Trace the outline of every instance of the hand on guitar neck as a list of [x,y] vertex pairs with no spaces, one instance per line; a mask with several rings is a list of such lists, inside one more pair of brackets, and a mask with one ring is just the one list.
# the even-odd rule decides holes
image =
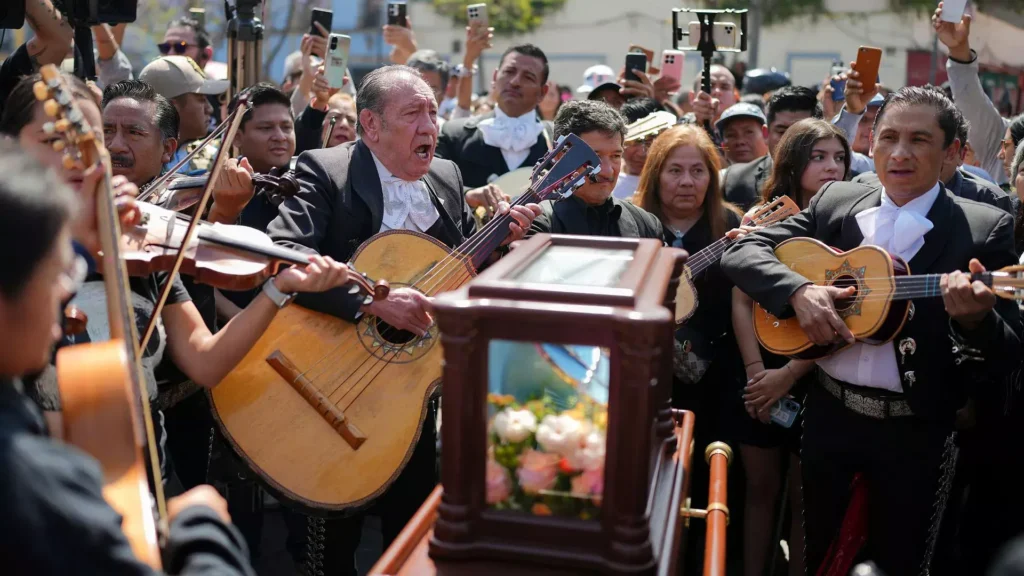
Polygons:
[[944,275],[940,280],[940,287],[946,312],[961,326],[967,330],[975,329],[996,304],[996,295],[982,282],[972,278],[972,274],[980,274],[987,271],[978,259],[972,259],[969,263],[969,273],[958,271]]

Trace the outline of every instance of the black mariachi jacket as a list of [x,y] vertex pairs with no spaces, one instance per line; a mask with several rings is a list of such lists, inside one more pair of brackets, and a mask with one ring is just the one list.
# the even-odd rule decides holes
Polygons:
[[[974,331],[961,330],[946,313],[941,297],[912,299],[912,314],[894,341],[903,388],[916,416],[951,424],[956,411],[964,405],[969,382],[980,381],[977,376],[982,373],[996,374],[1008,372],[1016,365],[1020,352],[1020,317],[1016,302],[1001,299]],[[746,236],[728,249],[722,260],[722,269],[740,288],[776,316],[785,317],[794,314],[787,300],[808,281],[778,261],[772,250],[781,242],[794,237],[811,237],[843,252],[859,246],[863,238],[855,217],[860,212],[880,205],[881,188],[846,182],[836,182],[826,186],[813,198],[808,208],[787,220]],[[924,245],[909,263],[911,274],[944,273],[967,269],[970,258],[978,258],[989,271],[1017,263],[1013,245],[1013,219],[1009,214],[991,206],[957,198],[942,188],[927,216],[934,226],[924,237]]]
[[459,167],[466,187],[472,189],[487,185],[491,176],[501,176],[515,168],[531,167],[548,152],[547,138],[551,138],[552,130],[550,123],[544,122],[544,132],[539,135],[529,154],[520,166],[512,168],[508,166],[500,149],[486,144],[482,134],[477,128],[481,120],[495,117],[493,112],[486,115],[449,121],[442,126],[438,139],[436,153],[438,157],[453,161]]

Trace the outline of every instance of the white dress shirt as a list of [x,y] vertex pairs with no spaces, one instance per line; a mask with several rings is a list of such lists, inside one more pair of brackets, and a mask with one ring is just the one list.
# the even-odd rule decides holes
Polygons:
[[[894,204],[883,189],[880,206],[856,214],[857,222],[864,237],[861,244],[879,246],[909,262],[924,244],[924,235],[935,226],[927,218],[927,214],[938,196],[941,187],[937,184],[930,191],[900,207]],[[900,393],[903,391],[893,342],[878,345],[856,343],[835,354],[817,361],[818,366],[835,379],[855,385],[882,389]]]
[[401,229],[425,233],[440,217],[430,197],[428,188],[422,180],[412,181],[405,181],[395,176],[372,154],[380,179],[383,196],[383,210],[381,232],[390,230]]
[[543,124],[538,120],[535,109],[517,118],[509,117],[497,106],[494,110],[494,117],[481,120],[478,125],[486,144],[500,149],[507,165],[509,170],[514,170],[520,167],[529,155],[530,149],[537,143],[537,139],[543,131]]

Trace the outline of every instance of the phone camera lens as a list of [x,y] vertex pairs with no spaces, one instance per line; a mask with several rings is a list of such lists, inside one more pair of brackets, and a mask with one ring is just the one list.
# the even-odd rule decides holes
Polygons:
[[337,48],[337,38],[333,38],[331,39],[330,48],[333,50]]

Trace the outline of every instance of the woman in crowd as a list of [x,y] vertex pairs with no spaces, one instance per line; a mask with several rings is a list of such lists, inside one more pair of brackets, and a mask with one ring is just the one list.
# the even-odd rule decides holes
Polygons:
[[[664,226],[666,242],[671,246],[684,248],[691,256],[728,233],[733,238],[743,233],[738,215],[724,202],[719,177],[721,161],[714,143],[702,128],[692,125],[676,126],[660,135],[651,144],[634,199],[637,205],[659,217]],[[730,364],[735,362],[735,343],[730,334],[729,313],[730,284],[716,263],[691,279],[696,292],[697,307],[690,318],[676,332],[673,391],[673,406],[697,412],[696,445],[704,446],[713,439],[720,439],[721,407],[725,405],[725,398],[718,383],[730,372]],[[708,473],[705,467],[696,469],[690,485],[696,500],[707,494]]]
[[[787,428],[772,422],[771,410],[782,397],[793,396],[800,403],[814,365],[811,361],[788,360],[768,353],[757,343],[752,324],[752,299],[734,288],[732,310],[733,326],[743,363],[746,383],[742,393],[743,406],[746,416],[740,416],[740,451],[747,477],[744,517],[744,563],[746,576],[760,576],[771,559],[776,503],[779,496],[788,452],[789,497],[791,520],[789,527],[789,575],[803,575],[803,540],[799,451],[800,423],[793,423]],[[774,155],[774,168],[763,189],[762,200],[767,203],[780,196],[789,196],[800,208],[806,208],[812,196],[828,182],[846,180],[849,175],[851,152],[843,133],[827,121],[805,118],[787,130]]]
[[[180,281],[177,277],[161,315],[161,322],[142,355],[149,395],[155,399],[158,389],[155,370],[166,353],[182,372],[200,386],[213,387],[242,359],[273,319],[279,307],[268,297],[258,298],[216,333],[212,335]],[[10,94],[0,121],[0,133],[16,140],[22,149],[53,170],[77,193],[84,208],[72,224],[72,238],[95,259],[100,249],[96,221],[95,198],[102,190],[103,173],[98,166],[86,170],[64,167],[62,153],[53,148],[62,136],[46,129],[50,119],[33,94],[33,85],[41,78],[37,75],[22,80]],[[347,280],[347,267],[328,258],[314,257],[305,269],[289,268],[271,280],[279,291],[285,293],[321,291],[345,284]],[[89,317],[88,330],[90,339],[98,342],[110,336],[105,320],[106,297],[102,280],[92,276],[79,290],[74,301]],[[165,273],[129,279],[139,334],[145,330],[162,288],[168,277]],[[79,108],[101,143],[103,135],[102,115],[94,93],[81,81],[69,75],[64,75]],[[134,224],[138,219],[132,198],[138,189],[118,175],[111,180],[125,224]],[[43,409],[51,412],[59,410],[55,388],[50,378],[40,378],[38,399]],[[157,422],[162,434],[162,416],[157,412]],[[51,424],[58,424],[54,414],[48,414]]]

